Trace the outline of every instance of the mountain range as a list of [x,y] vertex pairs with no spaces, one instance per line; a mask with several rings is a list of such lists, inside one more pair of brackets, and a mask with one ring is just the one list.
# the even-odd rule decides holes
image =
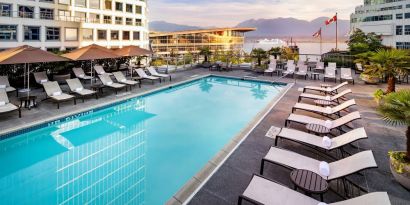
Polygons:
[[[246,34],[247,37],[269,38],[272,37],[310,37],[322,27],[322,36],[325,38],[331,38],[335,36],[335,25],[325,26],[325,21],[329,18],[325,17],[320,17],[310,21],[303,20],[292,18],[285,18],[263,19],[252,19],[244,21],[233,27],[254,27],[258,30]],[[155,31],[165,32],[188,30],[204,29],[204,27],[184,25],[171,23],[163,21],[154,21],[150,23],[150,30]],[[350,29],[350,25],[349,20],[344,20],[338,19],[338,31],[340,37],[347,35]]]

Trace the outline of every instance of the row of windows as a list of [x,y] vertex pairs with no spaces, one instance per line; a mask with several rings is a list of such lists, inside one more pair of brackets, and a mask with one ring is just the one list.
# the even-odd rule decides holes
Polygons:
[[[0,25],[0,41],[17,41],[17,25]],[[41,28],[38,26],[23,26],[24,40],[27,41],[40,41],[41,32]],[[57,27],[45,27],[45,36],[47,41],[59,41],[61,38],[61,28]],[[78,41],[78,28],[64,28],[65,34],[65,41]],[[110,33],[111,40],[132,40],[130,34],[132,33],[129,31],[122,31],[122,39],[120,39],[120,31],[116,31],[112,30]],[[94,34],[92,29],[83,29],[82,34],[83,40],[93,40]],[[108,30],[97,30],[97,40],[107,40],[108,34]],[[140,32],[133,32],[133,40],[140,40]]]
[[[410,35],[410,25],[406,25],[403,27],[402,25],[398,25],[400,26],[396,26],[396,35],[404,35],[402,34],[406,35]],[[404,32],[403,33],[403,29],[404,27]]]
[[396,48],[399,49],[410,49],[410,42],[396,42]]

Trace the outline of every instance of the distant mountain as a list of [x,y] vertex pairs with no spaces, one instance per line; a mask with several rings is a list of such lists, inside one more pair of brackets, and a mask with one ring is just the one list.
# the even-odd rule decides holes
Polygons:
[[171,23],[163,21],[153,21],[149,23],[149,27],[150,31],[165,32],[169,32],[187,30],[194,30],[201,29],[201,27],[185,25]]
[[[247,33],[246,37],[310,37],[319,30],[319,28],[325,25],[325,21],[329,18],[325,17],[321,17],[311,21],[301,20],[293,18],[286,18],[264,19],[253,19],[242,22],[237,25],[237,27],[254,27],[258,29],[256,31]],[[350,24],[349,20],[338,20],[338,30],[340,38],[347,35],[350,29]],[[331,38],[335,36],[335,25],[333,24],[326,27],[322,30],[322,34],[324,38]]]

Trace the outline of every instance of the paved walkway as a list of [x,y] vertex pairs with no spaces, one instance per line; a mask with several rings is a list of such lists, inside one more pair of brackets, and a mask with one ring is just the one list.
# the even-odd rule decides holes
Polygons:
[[[253,131],[243,143],[229,158],[194,197],[190,203],[194,205],[199,204],[236,204],[239,195],[243,192],[253,173],[258,173],[261,159],[273,144],[273,140],[263,137],[271,125],[282,127],[299,95],[298,88],[307,85],[319,85],[320,81],[298,79],[295,85]],[[376,88],[385,88],[381,86],[369,86],[359,82],[354,86],[349,86],[354,92],[350,97],[355,98],[358,105],[353,109],[361,112],[363,119],[357,122],[354,126],[364,126],[369,136],[368,140],[360,141],[358,145],[363,149],[370,149],[374,152],[379,168],[364,172],[364,177],[358,177],[357,182],[373,191],[388,191],[392,204],[408,204],[410,200],[410,192],[401,187],[392,177],[389,168],[387,153],[390,150],[405,150],[404,128],[395,128],[387,127],[374,111],[375,104],[372,98],[372,94]],[[16,112],[4,115],[0,118],[0,130],[4,130],[43,120],[76,110],[90,108],[109,101],[117,100],[173,83],[189,79],[195,76],[210,73],[205,69],[196,69],[173,74],[173,82],[167,81],[161,84],[157,83],[153,85],[149,82],[144,82],[142,89],[136,88],[122,96],[116,96],[113,91],[106,90],[105,94],[98,100],[91,98],[83,103],[79,100],[76,106],[72,106],[72,102],[63,103],[60,110],[56,110],[56,105],[49,101],[40,102],[39,107],[31,110],[22,110],[23,118],[19,119]],[[289,176],[289,171],[273,166],[266,169],[267,176],[282,183],[290,185]],[[279,146],[321,159],[311,150],[294,143],[284,142]],[[218,74],[242,77],[253,73],[243,71],[234,71],[230,72],[215,72]],[[341,199],[331,193],[325,195],[325,202],[337,201]],[[40,96],[44,96],[40,88],[33,92]],[[260,79],[277,79],[277,77],[259,76]],[[296,82],[292,79],[285,78],[280,82]],[[11,97],[12,102],[18,103],[16,97]],[[408,84],[398,86],[410,88]],[[64,90],[68,90],[66,86],[62,86]]]

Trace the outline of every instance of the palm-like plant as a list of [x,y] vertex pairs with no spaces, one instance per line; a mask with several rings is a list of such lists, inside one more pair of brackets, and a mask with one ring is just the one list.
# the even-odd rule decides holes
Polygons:
[[251,53],[252,57],[257,59],[258,63],[258,66],[261,66],[262,64],[262,60],[266,58],[267,58],[267,52],[264,50],[260,48],[255,48],[257,49],[253,49]]
[[387,123],[395,126],[399,125],[403,125],[407,126],[406,136],[407,140],[407,146],[406,161],[410,163],[410,90],[400,90],[400,91],[388,94],[384,97],[382,102],[378,108],[378,112],[383,116],[383,118]]
[[211,54],[212,56],[212,53],[209,47],[203,47],[202,49],[201,47],[199,54],[204,56],[204,62],[208,62],[208,58]]
[[371,52],[371,57],[369,58],[372,63],[380,65],[382,69],[381,71],[384,73],[387,78],[388,83],[388,87],[386,93],[395,92],[396,82],[396,76],[404,74],[410,70],[407,66],[409,62],[409,55],[408,51],[396,49],[380,49],[375,52]]

